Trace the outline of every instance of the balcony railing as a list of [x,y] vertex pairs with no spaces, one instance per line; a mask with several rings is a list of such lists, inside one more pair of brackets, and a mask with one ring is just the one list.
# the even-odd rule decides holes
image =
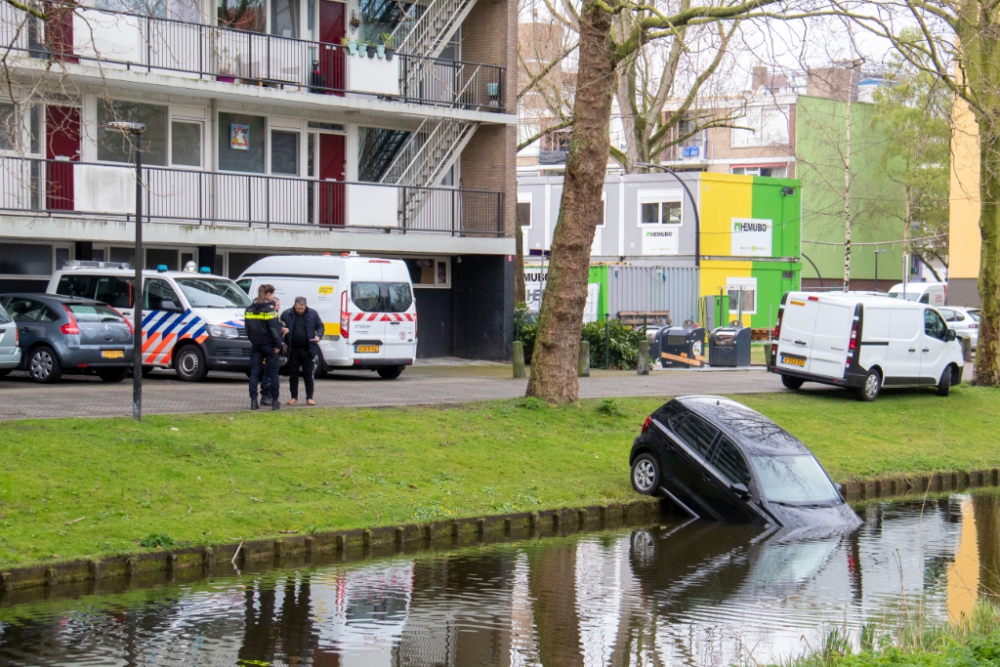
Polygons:
[[261,85],[312,94],[370,97],[422,105],[492,112],[504,112],[505,67],[397,54],[390,57],[351,56],[346,46],[211,26],[171,19],[136,15],[69,5],[55,11],[46,25],[8,3],[0,3],[0,42],[15,52],[72,62],[99,63],[103,68],[161,72],[189,78],[223,81],[239,85]]
[[[502,192],[441,188],[429,188],[236,173],[210,172],[154,167],[143,167],[143,213],[145,221],[237,227],[266,227],[443,233],[455,236],[504,236]],[[0,211],[50,215],[71,214],[104,219],[135,219],[135,169],[133,165],[102,164],[3,156],[0,160]]]

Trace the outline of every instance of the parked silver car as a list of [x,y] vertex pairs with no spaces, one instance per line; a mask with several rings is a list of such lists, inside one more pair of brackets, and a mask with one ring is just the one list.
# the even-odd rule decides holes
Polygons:
[[945,307],[938,307],[937,309],[944,319],[949,329],[955,330],[958,336],[970,338],[972,350],[976,350],[978,343],[978,333],[980,314],[979,309],[971,309],[963,307],[949,306]]
[[0,377],[7,375],[21,363],[21,352],[16,324],[4,309],[0,306]]
[[17,327],[23,354],[18,368],[27,371],[32,380],[42,383],[57,382],[64,373],[95,373],[105,382],[119,382],[127,376],[132,361],[133,335],[131,325],[113,308],[95,300],[44,294],[2,294],[0,298],[0,305],[14,321]]

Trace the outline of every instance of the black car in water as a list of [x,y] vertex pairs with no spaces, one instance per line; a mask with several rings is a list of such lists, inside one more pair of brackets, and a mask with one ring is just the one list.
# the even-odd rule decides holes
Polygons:
[[633,487],[638,493],[666,495],[687,513],[699,518],[777,526],[857,525],[862,522],[843,499],[838,488],[804,444],[765,416],[737,402],[717,396],[689,396],[671,400],[648,417],[633,445],[629,460]]

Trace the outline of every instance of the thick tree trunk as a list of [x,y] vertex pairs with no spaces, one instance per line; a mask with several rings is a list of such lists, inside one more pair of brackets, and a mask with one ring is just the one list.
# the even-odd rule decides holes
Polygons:
[[581,13],[579,61],[574,111],[575,124],[567,160],[561,205],[551,247],[551,261],[538,320],[538,331],[532,357],[531,374],[526,394],[559,403],[576,402],[578,398],[577,362],[583,315],[586,302],[590,251],[601,209],[601,197],[610,147],[609,124],[615,81],[614,73],[615,63],[610,41],[611,15],[592,2],[586,2]]
[[979,325],[979,336],[975,361],[975,384],[986,386],[1000,386],[1000,368],[998,364],[998,324],[1000,320],[1000,207],[997,203],[1000,199],[1000,138],[995,119],[979,119],[980,133],[980,184],[981,206],[980,212],[981,254],[978,284],[982,314]]

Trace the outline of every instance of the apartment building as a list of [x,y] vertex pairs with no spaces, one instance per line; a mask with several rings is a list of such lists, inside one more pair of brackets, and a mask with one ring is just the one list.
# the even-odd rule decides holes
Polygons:
[[142,160],[145,267],[182,268],[189,260],[232,278],[265,254],[347,252],[407,259],[414,279],[420,331],[420,356],[502,357],[507,353],[512,307],[515,197],[516,85],[516,6],[511,0],[346,0],[88,0],[77,5],[55,6],[44,22],[8,4],[0,5],[0,39],[8,50],[8,78],[0,100],[0,290],[42,290],[51,272],[69,258],[134,263],[135,165],[132,139],[107,125],[120,120],[144,123]]

